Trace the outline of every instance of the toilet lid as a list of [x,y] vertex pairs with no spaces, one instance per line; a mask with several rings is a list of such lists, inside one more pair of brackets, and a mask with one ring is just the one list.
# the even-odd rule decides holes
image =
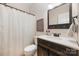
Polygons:
[[23,50],[26,52],[31,52],[36,50],[37,48],[37,46],[33,44],[28,46]]

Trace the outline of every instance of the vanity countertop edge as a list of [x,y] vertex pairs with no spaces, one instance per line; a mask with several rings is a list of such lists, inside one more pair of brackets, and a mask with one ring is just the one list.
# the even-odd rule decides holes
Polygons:
[[79,50],[79,47],[77,43],[73,43],[69,41],[65,40],[61,40],[59,39],[57,40],[49,38],[49,40],[46,36],[48,35],[41,35],[36,37],[39,38],[43,40],[49,41],[53,43],[54,43],[65,46],[71,48],[76,49],[74,50]]

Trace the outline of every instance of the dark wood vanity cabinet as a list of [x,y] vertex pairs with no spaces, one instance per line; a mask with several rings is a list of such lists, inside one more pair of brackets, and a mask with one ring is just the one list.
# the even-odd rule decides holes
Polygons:
[[38,38],[37,42],[38,41],[37,55],[40,56],[77,56],[78,54],[78,50],[75,50],[71,48],[58,44],[47,41],[42,39]]

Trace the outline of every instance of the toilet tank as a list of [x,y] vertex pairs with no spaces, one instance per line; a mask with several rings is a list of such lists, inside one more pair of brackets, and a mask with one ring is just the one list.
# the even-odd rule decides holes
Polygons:
[[37,36],[34,36],[34,42],[37,46]]

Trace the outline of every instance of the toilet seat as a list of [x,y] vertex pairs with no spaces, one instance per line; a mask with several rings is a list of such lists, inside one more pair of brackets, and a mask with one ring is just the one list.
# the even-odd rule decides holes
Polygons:
[[25,56],[30,56],[34,55],[34,54],[37,49],[37,45],[33,44],[28,46],[24,49],[24,52]]
[[37,48],[38,47],[34,44],[27,46],[24,50],[24,51],[31,52],[36,50]]

